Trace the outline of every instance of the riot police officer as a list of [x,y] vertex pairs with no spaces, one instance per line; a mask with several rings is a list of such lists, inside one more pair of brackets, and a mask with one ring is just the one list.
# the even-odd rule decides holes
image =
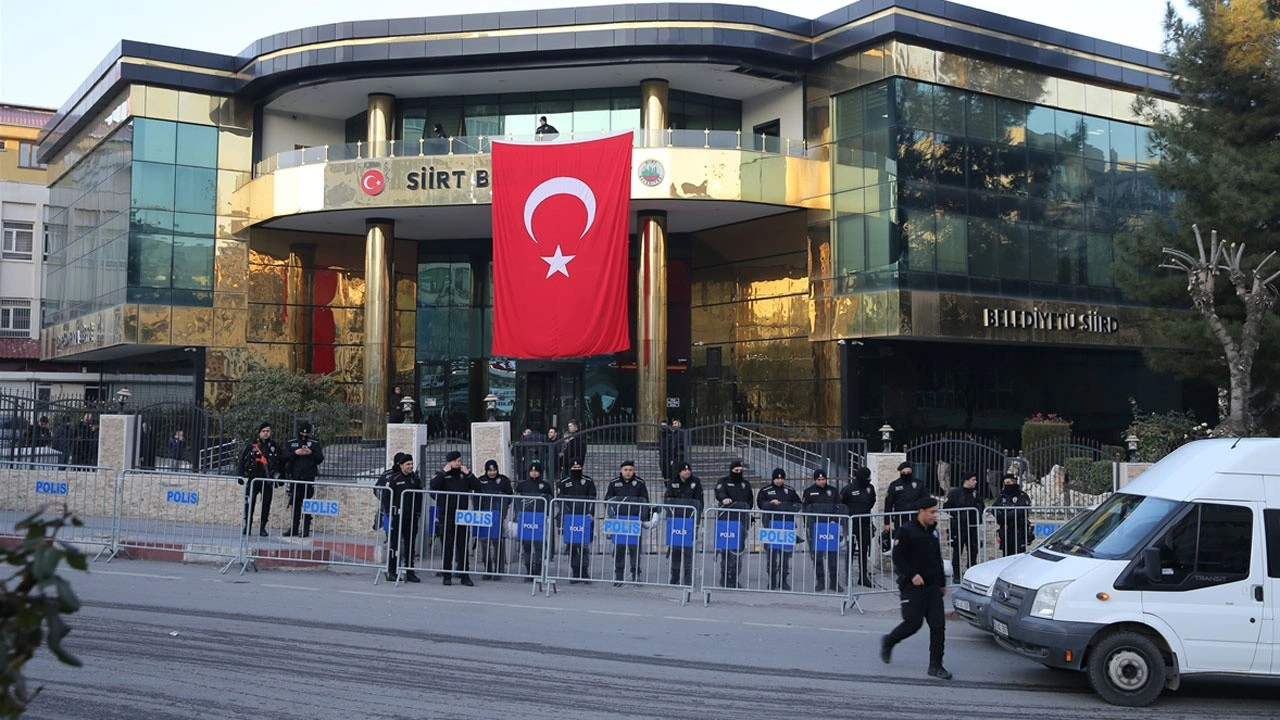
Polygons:
[[694,474],[689,463],[682,462],[677,466],[675,478],[668,480],[664,483],[664,504],[673,521],[692,520],[686,524],[687,534],[683,545],[672,544],[669,548],[671,565],[669,583],[673,585],[680,584],[682,577],[684,585],[692,585],[693,561],[693,539],[703,507],[703,490],[700,479]]
[[478,480],[462,462],[460,451],[450,451],[446,456],[446,463],[430,482],[430,489],[451,494],[434,496],[439,510],[437,521],[441,525],[443,532],[443,585],[452,585],[452,575],[456,574],[464,586],[474,586],[469,574],[468,549],[469,536],[468,527],[457,523],[457,511],[470,509],[470,501],[466,493],[475,493],[479,488]]
[[[513,518],[518,524],[518,537],[520,537],[520,554],[525,572],[530,575],[525,582],[532,582],[542,574],[542,565],[546,534],[549,530],[549,517],[550,503],[554,496],[554,487],[542,477],[542,463],[536,459],[530,462],[526,478],[515,486],[516,501],[513,510]],[[540,526],[540,533],[535,533],[531,530],[526,534],[526,528],[519,526],[527,515]],[[544,539],[533,539],[538,534]]]
[[852,520],[852,534],[859,560],[859,584],[868,587],[874,587],[868,567],[870,549],[874,534],[871,516],[876,500],[876,492],[871,480],[871,470],[866,467],[860,467],[855,471],[853,481],[841,491],[840,498]]
[[[794,513],[802,509],[801,498],[795,490],[786,484],[786,472],[781,468],[774,468],[772,475],[771,484],[762,488],[758,493],[756,503],[762,512],[762,528],[778,528],[790,518],[794,521]],[[767,564],[770,580],[768,589],[775,590],[792,591],[789,579],[791,558],[794,551],[794,545],[778,543],[768,548],[767,557]]]
[[[608,484],[605,497],[610,514],[615,517],[626,518],[634,518],[643,521],[648,520],[650,498],[644,480],[636,474],[634,462],[629,459],[621,463],[618,476]],[[614,537],[614,587],[623,585],[623,575],[625,560],[630,559],[630,581],[639,582],[639,538],[632,536]]]
[[578,499],[565,502],[562,507],[564,523],[569,515],[585,519],[585,526],[582,533],[571,533],[565,538],[572,574],[571,584],[585,582],[589,576],[590,553],[593,531],[591,524],[594,518],[594,502],[597,498],[597,490],[592,478],[583,473],[582,460],[573,460],[570,465],[569,474],[557,483],[557,497],[562,498]]
[[312,521],[312,515],[308,514],[302,520],[302,511],[305,500],[313,497],[315,489],[314,482],[318,474],[318,466],[324,462],[323,444],[312,437],[313,426],[309,421],[299,424],[297,437],[288,441],[283,450],[283,460],[287,475],[293,481],[290,488],[292,500],[292,522],[289,530],[284,533],[286,537],[299,535],[300,519],[302,527],[301,537],[309,537]]
[[411,455],[401,452],[394,456],[392,467],[381,475],[375,484],[375,492],[379,498],[382,512],[389,520],[388,528],[389,546],[387,565],[387,579],[396,578],[400,558],[408,568],[404,579],[409,582],[418,583],[420,579],[413,570],[413,548],[420,512],[419,501],[421,496],[411,494],[412,501],[404,503],[405,490],[423,490],[421,478],[414,471],[414,463]]
[[937,530],[938,508],[936,499],[927,495],[916,503],[917,515],[898,530],[897,543],[893,551],[893,563],[898,574],[903,622],[881,639],[880,657],[885,664],[890,662],[893,647],[918,631],[926,620],[930,630],[929,664],[928,675],[948,681],[953,676],[942,665],[945,642],[945,618],[942,598],[946,594],[945,576]]
[[481,577],[485,580],[500,580],[499,575],[507,572],[505,555],[506,547],[502,533],[504,526],[503,517],[511,503],[507,496],[515,494],[510,478],[499,472],[497,461],[489,458],[485,463],[484,473],[477,477],[477,494],[484,496],[476,498],[476,510],[494,512],[493,525],[489,535],[478,540],[479,560],[483,565],[486,574]]
[[891,513],[911,511],[915,509],[917,503],[929,495],[924,483],[913,476],[913,468],[909,462],[902,462],[898,467],[899,477],[890,483],[886,491],[884,502],[884,512],[889,516],[885,518],[884,530],[889,531],[891,527],[896,529],[904,524],[905,515],[890,515]]
[[[823,592],[829,587],[832,592],[843,592],[843,588],[839,583],[838,558],[839,554],[838,539],[833,550],[830,543],[819,543],[817,530],[819,523],[837,522],[838,495],[834,487],[829,485],[824,470],[814,470],[814,483],[802,492],[802,501],[804,512],[810,516],[806,518],[809,546],[814,558],[816,569],[815,592]],[[822,513],[829,517],[813,517]]]
[[745,544],[745,538],[750,521],[750,511],[753,506],[754,497],[749,481],[745,479],[743,462],[734,459],[729,466],[729,473],[717,482],[714,492],[716,503],[723,510],[718,515],[718,521],[737,522],[737,537],[730,547],[720,547],[717,552],[720,569],[719,581],[723,588],[737,588]]

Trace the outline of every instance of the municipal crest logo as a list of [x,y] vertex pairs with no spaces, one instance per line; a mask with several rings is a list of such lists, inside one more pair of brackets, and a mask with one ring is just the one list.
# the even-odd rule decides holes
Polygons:
[[637,171],[638,177],[641,183],[648,187],[655,187],[662,183],[665,177],[665,168],[661,163],[655,159],[647,159],[640,164]]

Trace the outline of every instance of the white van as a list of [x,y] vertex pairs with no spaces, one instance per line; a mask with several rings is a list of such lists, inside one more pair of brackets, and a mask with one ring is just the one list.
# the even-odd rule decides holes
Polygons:
[[1084,670],[1097,693],[1115,705],[1142,706],[1152,703],[1164,688],[1176,689],[1182,675],[1211,673],[1280,677],[1280,449],[1280,439],[1217,439],[1190,443],[1170,454],[1108,500],[1065,524],[1040,547],[1002,570],[993,588],[990,614],[992,629],[1001,646],[1052,667]]

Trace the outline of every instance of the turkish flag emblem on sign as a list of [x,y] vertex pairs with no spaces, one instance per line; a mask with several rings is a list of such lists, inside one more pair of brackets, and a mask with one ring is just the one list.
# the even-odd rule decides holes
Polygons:
[[527,144],[493,142],[493,179],[494,309],[492,354],[518,358],[580,357],[622,351],[630,348],[627,291],[631,149],[632,135],[628,133],[594,140]]

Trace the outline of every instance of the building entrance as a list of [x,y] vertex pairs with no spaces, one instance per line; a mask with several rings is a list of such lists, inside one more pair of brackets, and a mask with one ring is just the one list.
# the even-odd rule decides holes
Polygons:
[[562,431],[569,420],[579,419],[582,415],[584,366],[581,362],[550,362],[518,361],[516,374],[517,388],[513,430],[518,433],[527,427],[544,434],[549,427],[557,427]]

